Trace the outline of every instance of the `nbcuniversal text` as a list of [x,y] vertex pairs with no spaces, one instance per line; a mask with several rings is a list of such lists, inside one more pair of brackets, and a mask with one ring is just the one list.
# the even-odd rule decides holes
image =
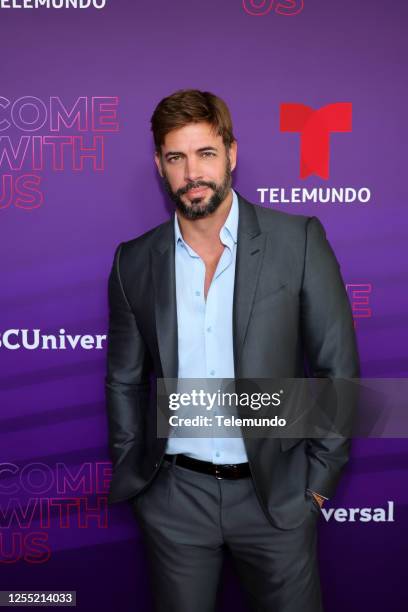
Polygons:
[[104,344],[107,338],[107,334],[73,334],[67,333],[65,329],[61,328],[58,334],[43,334],[40,329],[10,329],[6,330],[0,334],[0,349],[15,350],[23,349],[28,350],[59,350],[78,349],[91,350],[93,349],[100,350],[104,349]]

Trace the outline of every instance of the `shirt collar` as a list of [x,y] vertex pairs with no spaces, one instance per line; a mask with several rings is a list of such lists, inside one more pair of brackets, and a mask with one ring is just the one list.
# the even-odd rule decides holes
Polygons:
[[[220,231],[220,238],[223,243],[232,241],[237,244],[238,224],[239,210],[237,194],[232,188],[232,202],[230,210],[226,220]],[[176,244],[181,243],[188,247],[183,238],[181,232],[176,212],[174,214],[174,227]]]

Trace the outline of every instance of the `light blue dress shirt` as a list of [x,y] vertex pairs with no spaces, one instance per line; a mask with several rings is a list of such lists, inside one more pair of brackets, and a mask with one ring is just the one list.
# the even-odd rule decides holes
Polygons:
[[[202,258],[183,240],[176,213],[174,217],[175,249],[176,293],[177,300],[179,379],[188,378],[234,378],[233,331],[233,321],[232,317],[239,209],[236,193],[232,190],[233,199],[229,214],[219,234],[224,247],[205,300],[204,292],[205,272],[205,265]],[[197,459],[221,464],[243,463],[248,461],[242,437],[236,438],[205,437],[185,438],[172,435],[168,439],[166,452],[170,454],[181,453]]]

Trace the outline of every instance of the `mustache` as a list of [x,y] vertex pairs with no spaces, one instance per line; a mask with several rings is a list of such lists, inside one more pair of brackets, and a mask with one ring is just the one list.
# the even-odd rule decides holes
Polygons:
[[191,189],[193,189],[201,187],[206,187],[210,188],[214,191],[215,191],[217,187],[215,183],[214,182],[198,181],[194,182],[192,181],[188,183],[183,187],[177,190],[176,195],[179,196],[184,195]]

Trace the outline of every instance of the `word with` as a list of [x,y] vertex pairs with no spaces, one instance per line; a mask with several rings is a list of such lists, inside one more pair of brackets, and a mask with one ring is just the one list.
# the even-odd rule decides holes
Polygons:
[[98,528],[104,528],[108,527],[107,516],[107,496],[100,496],[95,499],[95,504],[91,504],[89,499],[85,497],[50,498],[46,497],[38,498],[29,498],[27,502],[23,503],[18,498],[9,498],[6,506],[0,503],[0,529],[8,529],[14,526],[27,529],[38,523],[41,529],[49,529],[51,525],[51,520],[57,512],[57,525],[61,528],[70,528],[74,526],[81,528],[88,528],[91,520],[95,521]]

